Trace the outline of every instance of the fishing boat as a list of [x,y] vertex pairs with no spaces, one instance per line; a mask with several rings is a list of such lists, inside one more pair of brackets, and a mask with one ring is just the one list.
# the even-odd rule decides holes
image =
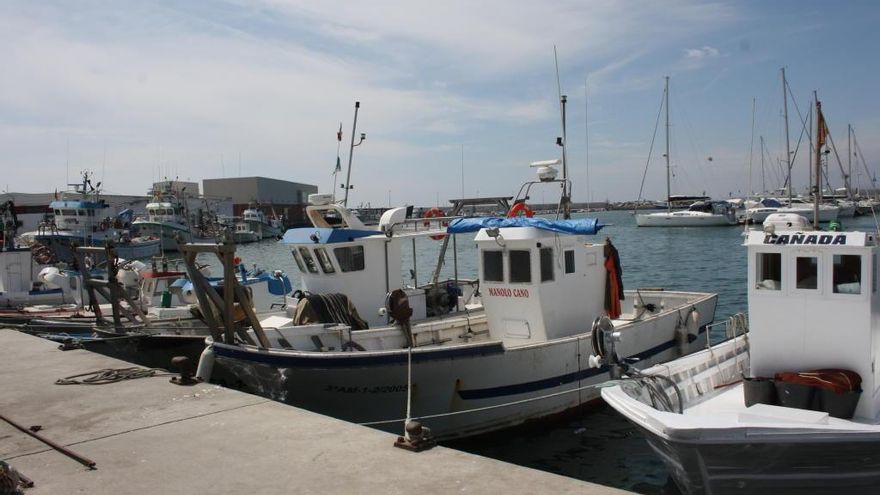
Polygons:
[[146,204],[146,217],[140,217],[134,220],[133,227],[140,235],[154,237],[161,240],[162,252],[178,250],[178,242],[193,242],[194,238],[187,216],[184,188],[180,190],[175,189],[173,180],[155,184],[150,192],[152,201]]
[[[377,229],[367,229],[353,213],[327,195],[311,195],[306,212],[312,227],[288,230],[284,238],[301,273],[304,297],[286,312],[260,320],[260,329],[247,332],[254,344],[211,337],[199,363],[199,377],[233,381],[256,393],[345,420],[400,432],[405,420],[416,419],[439,439],[461,438],[549,417],[595,402],[600,397],[594,386],[608,378],[607,370],[589,368],[590,338],[596,327],[613,327],[632,337],[625,351],[646,366],[690,353],[705,346],[705,329],[714,317],[717,294],[648,289],[623,291],[619,259],[610,241],[590,240],[603,227],[596,219],[533,219],[525,202],[533,185],[564,188],[559,210],[564,212],[569,180],[556,178],[558,161],[535,163],[540,178],[524,184],[506,218],[465,218],[458,215],[467,205],[458,201],[450,215],[433,208],[422,218],[408,218],[409,207],[392,208],[382,215]],[[403,249],[416,249],[416,242],[441,242],[441,254],[426,283],[417,282],[425,267],[411,266],[412,283],[399,282]],[[479,273],[476,279],[459,278],[457,245],[462,237],[477,244]],[[440,276],[451,244],[453,276],[442,280]]]
[[[111,242],[119,255],[128,259],[147,258],[159,254],[160,246],[159,238],[146,235],[132,236],[128,230],[131,225],[132,211],[127,209],[112,217],[103,213],[110,207],[101,197],[101,183],[92,184],[90,175],[87,171],[82,173],[82,183],[71,184],[75,190],[62,192],[48,205],[54,216],[52,221],[41,223],[36,231],[24,233],[21,237],[23,242],[30,245],[37,244],[44,246],[51,252],[51,261],[73,263],[75,258],[73,250],[75,246],[93,246],[102,247]],[[47,264],[50,259],[40,261]]]
[[[880,477],[880,369],[876,364],[880,356],[880,298],[877,291],[878,232],[821,231],[804,217],[783,214],[769,216],[761,230],[749,231],[745,242],[748,258],[748,334],[737,333],[730,339],[673,362],[646,370],[630,370],[615,357],[613,346],[626,341],[625,335],[606,334],[606,361],[623,367],[625,380],[601,392],[606,402],[639,428],[685,494],[876,493]],[[820,150],[824,137],[820,126],[817,134]],[[821,108],[817,102],[818,121],[822,122]]]
[[713,202],[704,197],[694,203],[686,210],[674,211],[674,197],[671,193],[671,174],[669,140],[669,77],[665,77],[666,82],[664,90],[664,102],[666,121],[666,154],[665,152],[667,197],[665,212],[644,213],[635,215],[636,219],[636,225],[640,227],[693,227],[737,225],[735,209],[726,202]]
[[255,233],[261,239],[280,239],[284,232],[284,226],[281,218],[276,215],[270,217],[265,214],[263,210],[254,205],[252,205],[242,212],[242,220],[247,226],[248,230]]

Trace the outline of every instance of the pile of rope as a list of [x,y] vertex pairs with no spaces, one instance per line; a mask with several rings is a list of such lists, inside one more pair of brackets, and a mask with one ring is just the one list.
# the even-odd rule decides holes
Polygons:
[[129,367],[131,368],[107,369],[103,369],[95,371],[74,375],[56,380],[55,384],[60,385],[82,384],[83,385],[96,385],[114,383],[126,380],[159,376],[172,376],[176,374],[160,368],[151,368]]

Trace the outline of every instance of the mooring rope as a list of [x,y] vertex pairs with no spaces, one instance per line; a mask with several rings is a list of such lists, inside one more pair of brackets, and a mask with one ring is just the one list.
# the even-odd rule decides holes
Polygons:
[[114,383],[126,380],[159,376],[173,376],[176,374],[160,368],[149,368],[131,367],[114,369],[111,368],[78,374],[56,380],[55,384],[60,385],[70,385],[74,384],[91,385],[96,385]]

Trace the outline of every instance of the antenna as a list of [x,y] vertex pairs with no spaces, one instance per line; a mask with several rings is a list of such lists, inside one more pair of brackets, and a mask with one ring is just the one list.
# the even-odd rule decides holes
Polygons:
[[566,117],[565,110],[567,97],[561,93],[561,85],[559,71],[558,58],[556,45],[554,45],[554,56],[556,71],[557,88],[560,104],[560,110],[562,133],[562,137],[556,141],[562,148],[562,170],[563,174],[562,189],[562,196],[560,201],[563,211],[563,219],[570,219],[570,191],[568,179],[567,168],[566,137]]

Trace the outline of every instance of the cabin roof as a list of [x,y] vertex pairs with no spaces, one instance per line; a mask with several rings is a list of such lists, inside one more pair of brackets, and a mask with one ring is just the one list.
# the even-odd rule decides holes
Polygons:
[[79,200],[59,200],[57,201],[52,201],[49,206],[50,208],[55,209],[83,208],[88,209],[99,209],[108,207],[104,202],[98,202]]
[[365,237],[381,235],[384,237],[382,233],[375,230],[343,229],[305,227],[299,228],[289,229],[282,238],[282,242],[286,244],[327,244],[351,242],[357,239]]

